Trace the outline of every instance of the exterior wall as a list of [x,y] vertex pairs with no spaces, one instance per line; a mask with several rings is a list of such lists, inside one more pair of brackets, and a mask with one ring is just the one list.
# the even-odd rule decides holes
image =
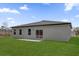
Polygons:
[[[20,38],[26,38],[35,39],[39,39],[37,38],[36,37],[36,30],[43,30],[43,38],[41,39],[50,40],[57,40],[64,41],[68,41],[71,36],[71,29],[69,25],[55,25],[51,26],[42,26],[34,27],[30,27],[18,28],[14,28],[12,29],[16,29],[16,35],[11,34],[15,37]],[[22,35],[19,35],[19,29],[22,29],[23,33],[22,31]],[[28,29],[31,29],[31,35],[28,35]],[[13,32],[13,31],[12,30],[12,32]]]

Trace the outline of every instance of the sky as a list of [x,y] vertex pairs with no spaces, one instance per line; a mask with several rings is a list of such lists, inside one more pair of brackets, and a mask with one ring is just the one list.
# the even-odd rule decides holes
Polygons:
[[70,23],[72,23],[72,27],[78,27],[79,25],[79,4],[77,3],[0,3],[0,26],[2,26],[4,22],[8,23],[8,25],[9,27],[18,25],[30,23],[44,20],[55,21],[72,22]]

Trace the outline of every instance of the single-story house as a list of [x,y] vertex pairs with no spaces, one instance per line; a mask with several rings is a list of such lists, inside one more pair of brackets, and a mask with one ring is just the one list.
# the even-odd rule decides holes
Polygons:
[[54,40],[67,41],[70,39],[71,35],[71,29],[72,27],[70,22],[66,22],[56,21],[52,21],[42,20],[44,21],[35,22],[27,24],[26,24],[15,26],[12,27],[12,36],[19,38],[28,39],[35,39],[48,40]]

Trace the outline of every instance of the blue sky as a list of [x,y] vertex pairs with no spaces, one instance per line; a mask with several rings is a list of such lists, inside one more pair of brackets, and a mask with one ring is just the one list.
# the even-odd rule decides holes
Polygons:
[[71,3],[72,4],[68,3],[8,3],[10,4],[6,3],[2,4],[4,3],[0,3],[0,25],[1,27],[2,23],[7,22],[9,26],[13,26],[23,24],[32,23],[30,22],[35,22],[43,20],[59,21],[70,22],[71,22],[73,27],[75,27],[79,26],[79,4]]

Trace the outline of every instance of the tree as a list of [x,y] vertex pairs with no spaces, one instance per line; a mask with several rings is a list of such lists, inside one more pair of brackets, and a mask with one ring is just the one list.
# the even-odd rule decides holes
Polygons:
[[2,29],[8,29],[8,22],[3,22],[1,28]]
[[8,22],[3,22],[0,30],[1,30],[0,35],[5,36],[9,35],[7,36],[9,36],[11,32],[11,31],[8,26]]
[[76,27],[74,30],[76,35],[79,35],[79,27]]

